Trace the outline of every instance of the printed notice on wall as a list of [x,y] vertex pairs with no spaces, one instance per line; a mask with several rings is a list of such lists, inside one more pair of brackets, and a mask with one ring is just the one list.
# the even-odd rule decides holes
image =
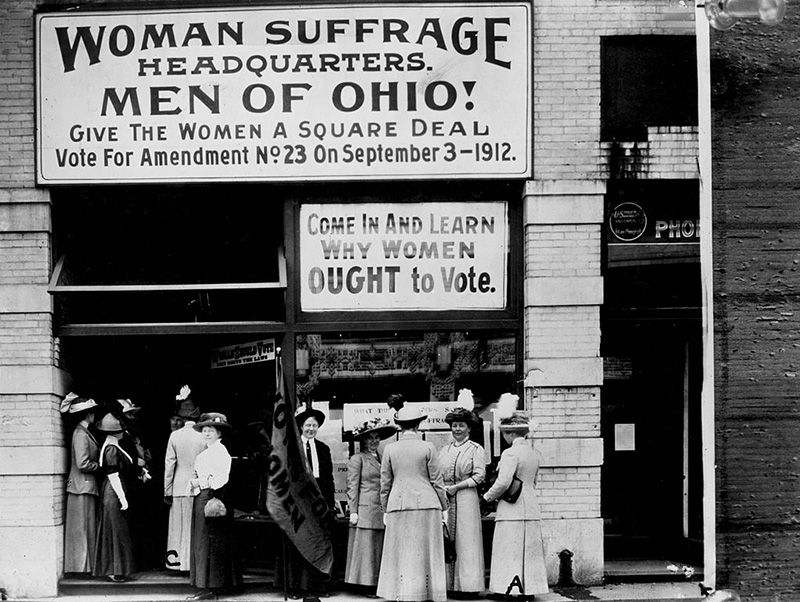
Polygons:
[[376,4],[44,13],[36,17],[37,74],[37,177],[40,184],[115,182],[281,181],[376,179],[523,178],[531,176],[532,96],[531,8],[529,3]]
[[507,206],[505,202],[429,203],[408,204],[301,204],[299,222],[301,307],[303,311],[426,310],[493,310],[505,308],[506,299],[507,233]]

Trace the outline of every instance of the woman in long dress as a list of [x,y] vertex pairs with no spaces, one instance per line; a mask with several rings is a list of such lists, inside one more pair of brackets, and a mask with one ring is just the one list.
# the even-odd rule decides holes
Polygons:
[[369,594],[374,593],[374,589],[377,585],[384,537],[383,515],[380,502],[380,480],[381,460],[378,451],[381,440],[390,437],[396,433],[397,429],[385,419],[375,418],[365,422],[353,429],[353,437],[361,443],[361,450],[353,455],[348,463],[347,482],[348,503],[350,511],[349,521],[350,525],[349,532],[344,582],[368,588]]
[[136,461],[119,445],[124,427],[113,414],[107,413],[96,428],[106,435],[100,453],[100,469],[106,476],[101,492],[102,510],[97,532],[94,573],[95,576],[104,576],[115,582],[126,581],[136,569],[128,512],[128,493],[136,477]]
[[88,428],[93,423],[97,406],[95,400],[82,398],[70,392],[64,399],[61,405],[61,412],[76,423],[71,437],[71,464],[66,488],[67,492],[64,545],[64,573],[92,573],[94,565],[97,525],[97,511],[99,490],[96,477],[100,469],[98,442]]
[[[193,505],[190,568],[190,583],[200,590],[188,600],[211,599],[222,593],[228,593],[241,585],[241,571],[234,551],[233,532],[233,509],[229,502],[229,481],[231,465],[231,457],[221,440],[223,432],[229,432],[231,427],[224,414],[211,412],[201,415],[200,420],[193,428],[201,433],[207,447],[195,459],[194,477],[189,481],[190,493],[194,498]],[[225,505],[225,516],[205,517],[205,507],[212,498],[220,500]]]
[[442,527],[443,513],[447,508],[447,499],[438,466],[436,449],[433,444],[422,440],[418,433],[419,424],[427,417],[416,408],[404,407],[402,396],[391,396],[388,404],[398,410],[393,418],[401,430],[398,441],[386,445],[381,465],[381,504],[385,514],[385,536],[376,595],[387,600],[419,602],[429,600],[441,602],[446,601],[446,584]]
[[[495,594],[520,596],[527,598],[549,592],[540,524],[540,510],[535,488],[539,468],[542,460],[540,451],[533,449],[532,440],[525,438],[529,431],[529,418],[525,412],[515,412],[512,416],[500,420],[500,431],[510,447],[502,453],[498,468],[498,475],[494,484],[483,496],[487,502],[499,500],[496,514],[490,573],[490,591]],[[503,499],[504,493],[517,487],[521,484],[521,493],[513,503]]]
[[447,591],[477,595],[485,587],[485,569],[479,497],[476,488],[485,481],[485,452],[482,446],[469,439],[470,430],[478,425],[479,421],[473,412],[463,408],[457,408],[446,415],[445,420],[450,426],[454,440],[440,449],[438,460],[449,502],[448,519],[448,532],[455,543],[456,561],[447,564]]

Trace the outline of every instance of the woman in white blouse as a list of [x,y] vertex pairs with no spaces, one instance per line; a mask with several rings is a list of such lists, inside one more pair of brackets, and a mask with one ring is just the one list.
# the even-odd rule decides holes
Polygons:
[[[190,495],[194,496],[192,520],[192,529],[190,569],[190,583],[201,590],[188,600],[212,599],[220,594],[229,592],[241,585],[241,575],[233,544],[233,509],[227,500],[228,484],[232,458],[221,441],[222,434],[231,428],[224,413],[205,413],[193,428],[201,433],[207,448],[196,457],[194,478],[189,481]],[[225,504],[226,516],[210,518],[205,516],[205,508],[211,498],[217,498]]]

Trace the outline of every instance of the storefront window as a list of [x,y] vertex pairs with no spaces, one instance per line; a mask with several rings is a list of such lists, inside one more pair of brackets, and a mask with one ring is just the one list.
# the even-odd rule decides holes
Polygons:
[[298,335],[296,383],[298,402],[315,401],[329,401],[331,410],[341,410],[344,404],[383,402],[390,393],[401,393],[410,401],[454,401],[462,387],[472,389],[476,406],[487,405],[496,401],[499,395],[515,389],[515,335],[511,332],[433,332],[404,333],[331,333]]

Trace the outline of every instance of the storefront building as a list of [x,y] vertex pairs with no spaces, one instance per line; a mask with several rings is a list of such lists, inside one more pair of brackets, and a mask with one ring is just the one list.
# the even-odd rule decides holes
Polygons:
[[[437,417],[464,387],[471,389],[486,425],[477,436],[496,459],[500,452],[490,407],[505,391],[517,393],[538,424],[536,440],[546,460],[539,478],[549,578],[559,580],[559,551],[570,550],[576,582],[600,583],[609,558],[668,559],[697,566],[703,557],[700,407],[701,362],[696,89],[693,11],[668,0],[621,2],[537,2],[220,6],[82,5],[80,9],[26,2],[1,7],[3,63],[0,67],[0,414],[5,427],[0,450],[0,585],[16,596],[54,595],[63,572],[64,480],[69,456],[58,402],[72,389],[106,400],[130,398],[138,402],[155,459],[164,446],[175,393],[188,382],[202,408],[225,412],[237,429],[232,447],[242,515],[256,516],[263,501],[251,427],[270,419],[277,348],[296,398],[323,407],[340,471],[351,448],[344,434],[359,414],[380,409],[389,392],[431,405],[430,440],[447,439]],[[246,557],[254,565],[269,564],[276,550],[256,547]]]

